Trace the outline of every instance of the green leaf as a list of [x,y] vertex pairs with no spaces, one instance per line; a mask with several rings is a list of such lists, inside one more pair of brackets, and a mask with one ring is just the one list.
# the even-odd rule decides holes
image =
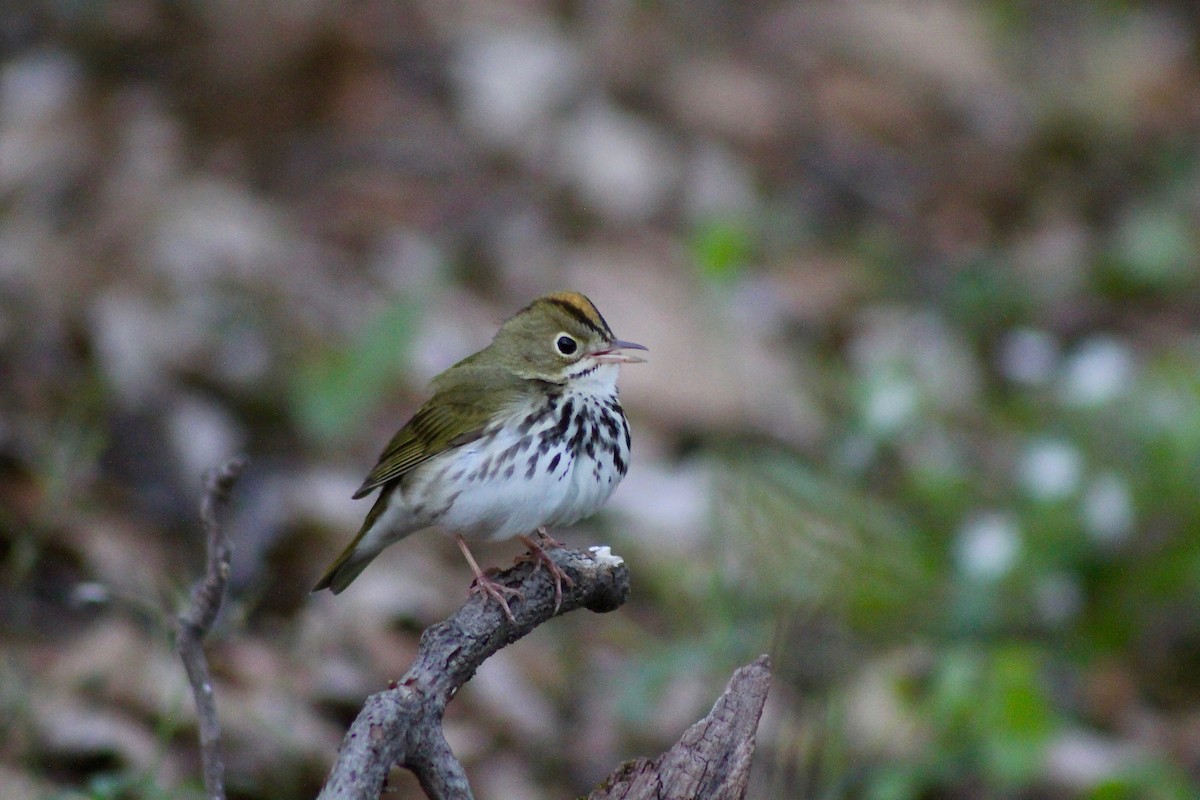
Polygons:
[[341,438],[354,427],[404,371],[418,313],[417,302],[401,302],[390,307],[369,323],[356,340],[347,347],[330,349],[316,355],[300,367],[291,386],[290,405],[301,426],[316,438],[325,441]]
[[693,256],[705,277],[717,280],[731,279],[744,269],[752,256],[753,240],[747,225],[731,219],[717,219],[700,224],[694,232],[690,243]]
[[1132,209],[1121,221],[1117,229],[1113,250],[1116,268],[1124,279],[1135,288],[1154,290],[1166,290],[1193,282],[1195,278],[1194,257],[1198,244],[1192,221],[1181,210],[1155,205]]

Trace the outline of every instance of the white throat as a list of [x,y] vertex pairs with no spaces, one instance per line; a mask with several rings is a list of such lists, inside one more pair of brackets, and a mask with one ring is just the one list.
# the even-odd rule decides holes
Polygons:
[[615,363],[597,363],[584,360],[576,364],[568,374],[569,382],[567,391],[575,393],[595,395],[611,395],[617,393],[616,385],[619,372],[619,365]]

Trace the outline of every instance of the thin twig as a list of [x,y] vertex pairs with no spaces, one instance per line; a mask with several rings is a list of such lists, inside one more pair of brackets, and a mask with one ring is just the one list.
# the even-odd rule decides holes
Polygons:
[[[464,771],[447,744],[440,726],[446,706],[484,660],[556,615],[555,583],[532,563],[524,563],[494,576],[503,583],[520,589],[524,598],[509,602],[516,623],[509,621],[497,604],[476,595],[450,618],[427,629],[422,636],[416,661],[394,688],[370,696],[346,735],[337,761],[318,800],[374,800],[379,797],[389,770],[395,765],[412,770],[427,795],[435,800],[470,800],[472,796]],[[575,583],[563,589],[559,614],[582,608],[604,613],[618,608],[629,595],[629,572],[623,561],[602,548],[586,552],[557,548],[546,553]]]
[[197,710],[200,743],[206,796],[211,800],[225,800],[224,764],[220,746],[220,730],[212,684],[202,643],[218,614],[223,600],[230,570],[231,546],[217,518],[218,510],[227,502],[230,491],[246,465],[247,458],[239,456],[208,472],[205,477],[205,490],[200,507],[200,518],[206,534],[206,571],[203,579],[194,586],[188,607],[178,615],[176,645],[188,676]]

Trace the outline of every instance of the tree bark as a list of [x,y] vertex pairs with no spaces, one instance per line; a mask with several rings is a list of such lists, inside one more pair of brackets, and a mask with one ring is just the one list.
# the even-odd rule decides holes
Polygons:
[[[494,579],[520,590],[523,596],[509,603],[516,623],[509,620],[497,603],[475,595],[450,618],[425,630],[415,662],[394,688],[372,695],[344,738],[339,756],[319,800],[373,800],[379,797],[391,766],[401,766],[413,772],[429,797],[438,800],[473,798],[463,769],[444,739],[441,725],[446,705],[472,676],[485,659],[556,615],[554,582],[533,563],[526,562],[497,574]],[[607,548],[593,548],[589,553],[559,547],[546,553],[575,583],[564,587],[559,614],[584,607],[597,612],[613,611],[627,599],[630,575],[622,559],[610,554]]]
[[625,763],[600,787],[588,796],[588,800],[740,800],[745,797],[756,740],[755,734],[770,684],[769,658],[764,654],[750,664],[737,670],[707,717],[693,725],[671,749],[653,760],[638,759]]
[[[554,581],[536,560],[525,561],[494,576],[495,580],[519,590],[521,596],[509,602],[511,621],[496,602],[475,594],[452,617],[425,630],[413,665],[392,687],[369,697],[347,733],[319,800],[376,800],[383,792],[387,775],[394,765],[412,771],[427,795],[435,800],[474,800],[464,770],[443,736],[442,719],[448,703],[488,657],[555,616],[583,608],[602,613],[618,609],[629,596],[629,571],[623,560],[601,547],[583,551],[555,547],[545,553],[574,583],[564,583],[560,606],[557,602]],[[736,672],[707,718],[692,726],[675,746],[654,760],[638,759],[621,766],[588,800],[739,800],[745,796],[757,725],[771,680],[766,655]],[[194,587],[189,605],[178,617],[177,644],[196,701],[206,794],[209,800],[225,800],[224,772],[215,699],[202,644],[220,609],[227,586],[231,549],[216,516],[245,465],[245,458],[237,458],[208,473],[200,516],[207,535],[206,576]]]

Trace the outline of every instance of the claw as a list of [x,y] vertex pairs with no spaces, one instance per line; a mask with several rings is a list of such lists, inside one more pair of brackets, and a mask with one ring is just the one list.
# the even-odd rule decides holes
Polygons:
[[497,601],[510,621],[516,624],[515,618],[511,611],[505,595],[510,595],[523,600],[523,594],[519,590],[506,586],[491,578],[479,567],[462,536],[458,535],[454,538],[460,549],[467,560],[475,576],[475,580],[467,594],[482,594]]
[[499,604],[510,621],[516,624],[515,618],[511,611],[505,595],[510,595],[523,600],[525,595],[519,590],[502,584],[480,573],[471,585],[468,594],[482,594],[493,599]]
[[541,544],[545,549],[551,549],[564,547],[564,544],[556,540],[548,534],[544,525],[536,530]]
[[569,587],[574,587],[574,580],[554,562],[546,552],[543,546],[544,544],[551,547],[563,547],[560,543],[555,541],[546,534],[544,528],[539,528],[538,533],[543,540],[542,545],[526,536],[520,536],[521,541],[528,547],[529,553],[518,560],[532,560],[535,564],[535,570],[545,566],[553,578],[555,586],[555,603],[554,614],[558,613],[561,607],[563,582]]

